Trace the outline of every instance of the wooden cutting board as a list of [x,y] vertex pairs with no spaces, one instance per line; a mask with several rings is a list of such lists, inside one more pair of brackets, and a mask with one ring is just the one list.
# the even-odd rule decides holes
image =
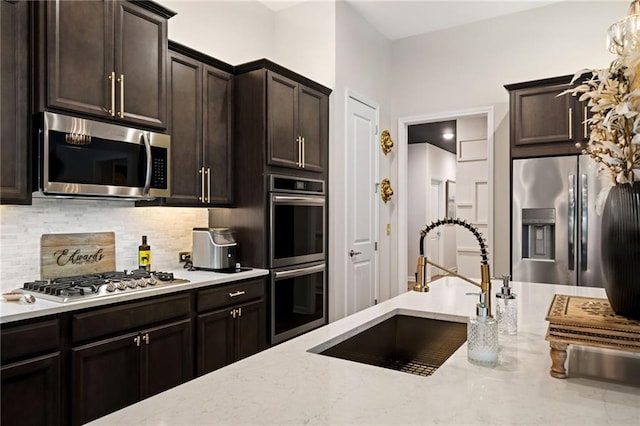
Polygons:
[[115,234],[111,232],[96,233],[52,234],[43,234],[41,238],[41,279],[46,280],[60,277],[103,272],[115,271]]

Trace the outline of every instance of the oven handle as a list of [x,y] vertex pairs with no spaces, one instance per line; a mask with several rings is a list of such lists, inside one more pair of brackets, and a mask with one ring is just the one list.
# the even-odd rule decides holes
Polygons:
[[302,202],[306,204],[311,204],[324,205],[325,203],[324,198],[316,198],[296,196],[291,196],[273,195],[273,202],[295,202],[297,203]]
[[145,181],[145,185],[143,191],[143,195],[148,195],[150,189],[152,170],[152,157],[151,146],[147,132],[142,131],[141,138],[143,139],[146,151],[147,161],[147,167]]
[[292,270],[275,272],[274,275],[275,279],[300,276],[322,271],[326,268],[324,262],[323,264]]

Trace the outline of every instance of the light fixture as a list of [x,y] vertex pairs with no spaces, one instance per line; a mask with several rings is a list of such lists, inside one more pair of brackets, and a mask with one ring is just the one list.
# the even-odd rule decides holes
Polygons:
[[455,135],[450,131],[445,131],[442,135],[442,136],[445,140],[449,140],[453,139]]
[[629,47],[630,48],[636,48],[639,43],[640,27],[640,0],[633,0],[630,5],[628,15],[624,18],[616,22],[609,27],[607,35],[607,41],[608,49],[613,53],[617,53],[621,49]]

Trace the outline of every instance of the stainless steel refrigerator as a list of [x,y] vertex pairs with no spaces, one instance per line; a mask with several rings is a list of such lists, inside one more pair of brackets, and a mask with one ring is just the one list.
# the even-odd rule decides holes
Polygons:
[[595,162],[586,156],[566,156],[513,160],[512,199],[512,256],[511,260],[513,280],[557,284],[602,287],[604,282],[600,260],[600,218],[595,211],[596,198],[602,186]]

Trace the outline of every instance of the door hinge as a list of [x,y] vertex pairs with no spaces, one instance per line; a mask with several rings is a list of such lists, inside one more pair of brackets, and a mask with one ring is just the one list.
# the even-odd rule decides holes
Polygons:
[[374,244],[374,250],[377,251],[378,249],[378,244],[377,240]]

